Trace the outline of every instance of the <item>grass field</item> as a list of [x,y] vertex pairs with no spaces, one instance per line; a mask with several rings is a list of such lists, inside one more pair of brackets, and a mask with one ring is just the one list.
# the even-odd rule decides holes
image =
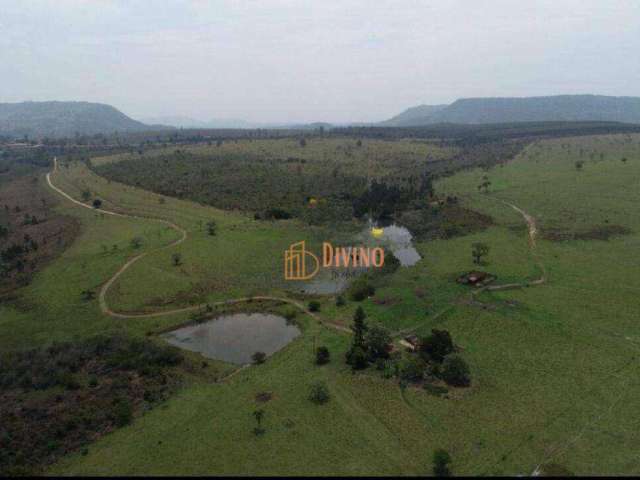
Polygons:
[[[638,393],[640,330],[636,320],[640,282],[631,266],[640,253],[640,218],[633,207],[640,201],[640,137],[624,135],[543,141],[532,146],[511,163],[485,171],[471,170],[439,181],[438,192],[457,194],[466,206],[493,216],[496,225],[478,234],[417,244],[423,260],[415,266],[400,269],[363,305],[371,322],[380,322],[394,331],[428,332],[434,325],[449,330],[472,369],[472,386],[441,398],[410,387],[404,390],[372,369],[354,376],[342,360],[350,338],[299,315],[304,334],[262,365],[245,369],[222,384],[193,380],[165,404],[90,446],[87,455],[73,454],[53,466],[51,474],[430,474],[432,450],[445,447],[452,455],[455,474],[529,474],[543,464],[558,464],[578,474],[633,473],[640,469],[635,447],[640,439],[634,405]],[[54,176],[54,181],[75,197],[88,187],[109,208],[168,219],[187,229],[191,237],[179,247],[186,265],[181,269],[171,266],[171,250],[151,254],[125,274],[109,299],[114,309],[142,311],[186,304],[198,298],[231,298],[243,294],[286,293],[280,282],[281,253],[292,240],[322,238],[325,232],[290,221],[264,224],[244,216],[169,198],[160,203],[158,195],[103,180],[78,164]],[[40,274],[14,305],[0,307],[0,344],[7,349],[116,329],[139,336],[186,320],[185,315],[143,319],[114,320],[101,315],[96,301],[81,301],[80,291],[99,286],[131,255],[130,238],[142,236],[142,249],[153,249],[174,240],[177,233],[156,222],[106,217],[64,202],[58,208],[82,221],[82,233],[74,245]],[[491,245],[485,269],[498,275],[499,284],[538,277],[540,260],[548,272],[548,282],[541,286],[478,295],[485,308],[469,304],[469,290],[453,282],[457,274],[472,269],[471,244],[479,240]],[[588,232],[608,224],[625,226],[631,233],[604,240],[545,241],[547,231]],[[540,228],[535,259],[530,252],[523,217],[500,201],[511,202],[537,218]],[[333,298],[323,298],[321,315],[347,325],[356,304],[336,308]],[[326,406],[316,406],[307,399],[310,384],[320,378],[328,383],[332,399]],[[313,346],[327,345],[332,353],[331,364],[321,367],[313,365]],[[252,413],[258,407],[266,409],[264,436],[255,437]],[[219,234],[211,238],[199,229],[198,220],[218,222]],[[492,181],[488,194],[477,191],[484,174]],[[268,390],[273,400],[259,405],[254,395]],[[119,245],[116,253],[103,253],[101,245]],[[271,253],[263,258],[249,253],[257,248]],[[373,300],[390,299],[384,306]]]

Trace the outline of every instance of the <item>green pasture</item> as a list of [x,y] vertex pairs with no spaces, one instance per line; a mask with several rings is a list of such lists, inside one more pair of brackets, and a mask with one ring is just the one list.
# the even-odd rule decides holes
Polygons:
[[[640,280],[633,262],[640,257],[640,218],[634,208],[640,201],[640,137],[623,135],[542,141],[529,147],[513,162],[485,171],[473,169],[439,181],[438,192],[457,195],[466,206],[492,216],[496,225],[474,235],[417,244],[423,260],[413,267],[402,268],[382,282],[374,298],[362,302],[370,322],[379,322],[395,332],[414,331],[425,335],[432,327],[448,329],[472,369],[472,387],[453,391],[445,399],[411,387],[404,390],[373,368],[354,375],[343,362],[350,337],[298,315],[304,334],[262,365],[247,368],[221,384],[192,380],[166,403],[89,446],[88,455],[72,454],[51,468],[50,473],[119,475],[152,474],[430,474],[432,450],[443,447],[452,454],[454,474],[531,474],[540,464],[560,464],[576,474],[632,474],[640,469],[636,446],[640,440],[634,399],[640,394],[640,327],[638,323]],[[260,223],[241,215],[168,198],[102,179],[76,163],[53,177],[55,182],[78,198],[85,187],[105,202],[105,207],[169,220],[188,230],[190,238],[174,250],[182,252],[183,267],[171,266],[171,249],[154,252],[125,272],[108,300],[114,309],[140,310],[180,306],[200,298],[213,299],[287,291],[278,283],[283,247],[302,238],[321,239],[325,233],[293,222]],[[98,287],[137,251],[128,244],[134,235],[144,239],[139,251],[152,250],[177,238],[176,232],[152,220],[108,218],[60,199],[59,211],[80,218],[83,232],[73,245],[38,276],[13,304],[0,306],[0,346],[11,349],[117,329],[140,335],[187,320],[185,315],[143,319],[116,320],[102,317],[96,301],[82,301],[81,290]],[[499,284],[531,280],[541,275],[537,262],[543,263],[549,277],[546,285],[477,295],[485,307],[469,304],[470,290],[455,283],[456,275],[478,267],[471,262],[471,243],[485,241],[492,249],[481,268],[497,275]],[[604,240],[551,241],[543,239],[547,231],[585,232],[609,223],[626,227],[631,233]],[[502,201],[513,203],[537,219],[540,229],[535,256],[531,255],[522,217]],[[321,299],[321,316],[348,325],[356,304],[336,308],[333,296]],[[307,399],[311,382],[325,380],[332,396],[328,404],[319,407]],[[320,368],[313,364],[313,347],[328,345],[333,360]],[[255,408],[265,409],[264,436],[253,435]],[[214,217],[219,233],[211,238],[198,225]],[[487,194],[476,189],[485,174],[492,183]],[[257,403],[256,393],[272,392],[269,403]],[[193,148],[235,148],[231,141],[219,146]],[[259,247],[271,253],[263,257],[254,252]],[[119,248],[104,252],[102,244]]]

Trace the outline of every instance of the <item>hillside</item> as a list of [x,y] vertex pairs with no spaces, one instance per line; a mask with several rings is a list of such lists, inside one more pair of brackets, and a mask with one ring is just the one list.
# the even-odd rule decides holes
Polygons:
[[0,134],[17,136],[42,137],[62,137],[73,136],[77,134],[88,135],[103,133],[141,131],[151,128],[146,125],[130,118],[112,106],[103,104],[84,102],[52,102],[0,103]]
[[562,95],[558,96],[515,98],[477,98],[459,99],[450,105],[435,111],[427,109],[423,106],[411,108],[381,124],[388,126],[415,126],[440,123],[475,124],[523,122],[562,121],[610,121],[630,123],[640,123],[640,97],[616,97],[592,95]]
[[427,120],[430,117],[436,113],[448,107],[448,105],[421,105],[409,108],[397,115],[387,120],[379,123],[382,126],[389,126],[394,127],[423,125]]

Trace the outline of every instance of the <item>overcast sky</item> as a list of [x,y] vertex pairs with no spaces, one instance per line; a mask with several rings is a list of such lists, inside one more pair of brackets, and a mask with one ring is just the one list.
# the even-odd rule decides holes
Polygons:
[[640,0],[313,0],[206,1],[202,0],[0,0],[0,102],[31,100],[83,100],[110,103],[132,117],[179,115],[201,119],[234,118],[269,122],[334,121],[371,121],[385,119],[414,104],[448,103],[460,97],[487,96],[522,96],[575,93],[640,96]]

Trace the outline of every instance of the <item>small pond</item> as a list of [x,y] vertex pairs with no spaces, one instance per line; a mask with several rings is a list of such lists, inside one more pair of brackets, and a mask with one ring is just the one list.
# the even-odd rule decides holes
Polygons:
[[[413,237],[410,231],[405,227],[395,224],[391,224],[383,227],[383,233],[378,239],[380,243],[388,248],[399,261],[402,266],[410,266],[414,265],[421,259],[420,255],[412,244]],[[370,235],[370,230],[366,230],[363,235]]]
[[205,357],[240,365],[250,363],[252,354],[259,351],[271,355],[285,346],[301,334],[300,330],[281,316],[271,314],[255,313],[250,314],[240,313],[220,317],[199,324],[183,327],[164,334],[163,338],[169,343],[177,347],[200,353]]
[[[392,223],[377,225],[384,230],[381,235],[377,237],[372,236],[372,221],[369,226],[354,236],[354,245],[365,245],[370,247],[381,246],[391,251],[398,260],[402,266],[413,266],[422,258],[412,243],[413,237],[410,231],[405,227]],[[313,280],[303,283],[298,290],[304,293],[324,295],[340,293],[346,289],[352,279],[367,269],[365,268],[351,268],[346,276],[344,269],[322,269]]]

